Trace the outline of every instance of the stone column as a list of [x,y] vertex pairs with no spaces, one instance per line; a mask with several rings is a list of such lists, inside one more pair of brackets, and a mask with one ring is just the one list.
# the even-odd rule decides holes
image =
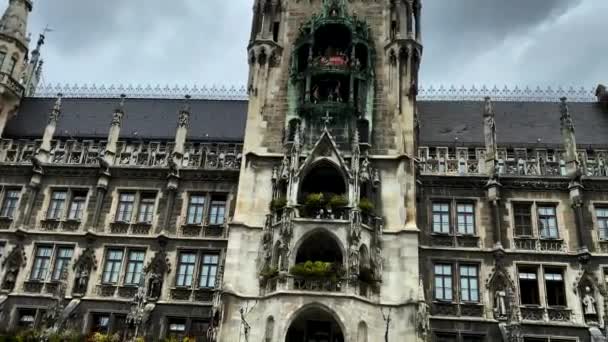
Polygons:
[[570,178],[569,191],[569,196],[571,201],[571,205],[574,211],[577,231],[577,236],[579,243],[579,253],[587,254],[591,239],[587,238],[584,225],[584,214],[583,205],[584,207],[583,195],[582,172],[580,168],[580,162],[578,158],[574,123],[569,111],[566,97],[562,97],[560,107],[561,134],[565,152],[566,174]]
[[180,176],[179,171],[182,165],[186,141],[190,119],[190,108],[189,101],[191,97],[186,94],[184,106],[179,112],[175,140],[174,149],[169,161],[169,169],[168,180],[166,188],[167,202],[161,233],[167,231],[170,227],[171,217],[174,207],[176,196],[176,192],[178,188]]
[[119,137],[123,118],[125,114],[124,110],[124,106],[126,95],[122,94],[120,97],[121,99],[119,105],[114,111],[110,129],[108,135],[108,141],[103,155],[98,158],[100,173],[97,184],[97,193],[92,227],[97,227],[99,223],[100,214],[107,191],[108,184],[111,176],[110,169],[114,164],[116,160],[117,150],[117,144]]
[[491,176],[496,173],[497,159],[497,148],[496,127],[493,106],[490,97],[486,97],[485,101],[483,117],[484,125],[485,156],[485,173]]

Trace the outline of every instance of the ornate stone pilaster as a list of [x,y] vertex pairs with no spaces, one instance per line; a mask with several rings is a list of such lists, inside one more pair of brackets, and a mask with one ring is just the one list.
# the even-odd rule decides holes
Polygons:
[[569,177],[576,177],[579,172],[580,172],[579,167],[580,162],[578,157],[576,140],[575,137],[575,130],[573,120],[570,114],[566,96],[562,97],[560,107],[561,117],[560,115],[561,128],[561,132],[565,153],[566,172]]
[[58,93],[56,101],[52,110],[48,117],[47,125],[43,134],[41,146],[40,147],[36,154],[38,158],[41,162],[48,162],[50,157],[51,144],[61,112],[62,100],[62,94]]
[[484,126],[485,157],[485,168],[486,174],[491,175],[495,172],[495,169],[497,165],[497,147],[496,128],[494,111],[492,102],[490,97],[486,97],[485,99],[483,116]]

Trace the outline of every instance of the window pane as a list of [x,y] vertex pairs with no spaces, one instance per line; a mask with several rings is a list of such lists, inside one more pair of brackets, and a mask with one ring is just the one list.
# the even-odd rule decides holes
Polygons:
[[514,216],[515,234],[517,236],[532,236],[531,206],[531,204],[527,203],[513,203]]
[[203,262],[201,270],[199,285],[201,287],[215,287],[215,282],[217,270],[218,256],[216,255],[203,255]]
[[68,215],[68,219],[73,220],[81,220],[84,209],[84,207],[86,199],[86,193],[84,193],[78,192],[80,193],[75,193],[73,197],[70,205],[70,209]]
[[118,280],[121,270],[123,254],[123,250],[108,250],[106,257],[106,263],[104,269],[102,281],[103,283],[116,284]]
[[10,218],[12,218],[18,202],[20,192],[16,190],[9,190],[5,192],[4,202],[3,200],[0,216]]
[[187,222],[189,224],[201,224],[203,219],[204,204],[205,200],[204,196],[194,195],[190,197],[189,207],[188,205]]
[[34,264],[31,276],[31,280],[37,280],[42,281],[46,280],[46,278],[48,271],[53,248],[51,247],[41,246],[36,249],[36,256],[35,254]]
[[141,251],[130,251],[129,254],[129,261],[128,261],[126,277],[125,284],[132,285],[139,285],[143,279],[142,275],[145,252]]
[[65,203],[67,196],[67,191],[54,191],[51,196],[51,199],[47,216],[48,219],[56,220],[60,219],[64,209]]
[[176,283],[177,286],[192,286],[193,275],[195,266],[196,254],[191,252],[184,252],[180,253],[178,270],[177,274]]
[[67,276],[68,271],[68,267],[70,263],[73,253],[73,249],[70,247],[62,247],[58,249],[54,267],[52,280],[58,281]]
[[133,212],[134,200],[134,193],[122,193],[120,197],[118,209],[117,216],[116,220],[120,222],[130,222],[132,217]]

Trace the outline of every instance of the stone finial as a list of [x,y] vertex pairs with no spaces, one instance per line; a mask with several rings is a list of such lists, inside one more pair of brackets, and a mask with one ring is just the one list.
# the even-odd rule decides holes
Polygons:
[[59,93],[58,92],[57,97],[54,106],[49,116],[49,123],[56,123],[61,113],[62,99],[63,94]]
[[570,114],[569,109],[567,102],[567,97],[563,97],[559,99],[561,100],[560,108],[560,112],[561,114],[560,119],[562,127],[562,129],[566,129],[571,132],[574,133],[574,126],[572,118]]
[[122,121],[122,119],[124,115],[124,108],[126,96],[125,94],[121,94],[120,96],[120,100],[119,105],[115,110],[115,111],[113,115],[112,125],[120,125]]
[[484,100],[484,116],[494,116],[493,105],[490,97],[485,97]]
[[191,109],[190,104],[191,95],[186,95],[185,97],[184,104],[179,114],[178,121],[178,127],[186,127],[189,125],[190,113]]

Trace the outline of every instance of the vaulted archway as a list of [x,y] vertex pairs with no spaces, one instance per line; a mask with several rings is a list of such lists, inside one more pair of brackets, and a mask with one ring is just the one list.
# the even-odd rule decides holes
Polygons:
[[286,337],[285,342],[344,342],[345,340],[341,325],[332,313],[320,307],[312,306],[301,311],[292,322],[288,330]]

